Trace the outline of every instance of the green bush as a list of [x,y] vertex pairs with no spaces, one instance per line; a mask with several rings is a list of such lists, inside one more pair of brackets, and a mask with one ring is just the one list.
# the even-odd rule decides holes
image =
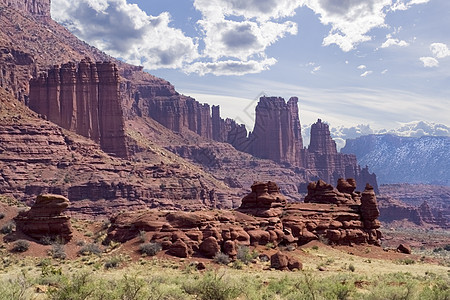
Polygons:
[[228,265],[230,263],[230,259],[229,256],[221,252],[219,252],[213,257],[213,261],[218,264],[224,265]]
[[115,256],[105,262],[104,267],[107,269],[115,268],[119,267],[119,266],[122,261],[122,260],[119,256]]
[[86,271],[85,273],[75,274],[72,278],[62,277],[59,283],[57,288],[53,288],[48,291],[49,299],[56,300],[61,300],[90,299],[91,295],[93,295],[98,288],[98,287],[92,279],[92,275]]
[[146,232],[144,231],[140,231],[139,234],[139,240],[141,243],[145,243],[146,241]]
[[92,254],[99,255],[102,251],[100,247],[96,244],[95,243],[91,243],[83,246],[78,252],[81,255],[88,255]]
[[246,264],[250,263],[251,261],[257,257],[258,257],[258,253],[255,251],[251,252],[248,246],[238,246],[237,253],[237,259]]
[[30,245],[30,243],[26,240],[17,240],[13,245],[12,251],[17,252],[25,252],[29,249]]
[[52,257],[52,258],[59,259],[65,259],[66,257],[66,253],[63,245],[58,243],[54,243],[53,245],[52,243],[52,250],[51,248],[50,253]]
[[15,225],[14,222],[8,222],[7,224],[3,225],[1,229],[0,230],[1,233],[4,234],[8,234],[12,233],[15,229]]
[[158,252],[162,250],[161,244],[153,242],[149,242],[149,243],[140,244],[139,249],[142,255],[143,254],[144,254],[148,256],[153,256],[157,254]]
[[241,293],[240,288],[227,277],[225,277],[225,272],[220,275],[216,272],[208,272],[198,280],[194,282],[191,286],[185,285],[185,291],[189,294],[197,296],[198,299],[205,300],[223,300],[234,299],[238,297]]

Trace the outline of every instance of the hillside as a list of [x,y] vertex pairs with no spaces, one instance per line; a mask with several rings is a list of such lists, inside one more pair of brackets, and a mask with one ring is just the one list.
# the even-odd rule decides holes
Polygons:
[[424,136],[419,138],[409,137],[401,137],[388,134],[384,135],[373,135],[363,136],[359,138],[347,140],[345,147],[341,149],[341,153],[353,153],[357,156],[358,160],[361,165],[366,165],[377,174],[378,181],[382,184],[399,183],[420,183],[450,186],[450,137],[442,137]]

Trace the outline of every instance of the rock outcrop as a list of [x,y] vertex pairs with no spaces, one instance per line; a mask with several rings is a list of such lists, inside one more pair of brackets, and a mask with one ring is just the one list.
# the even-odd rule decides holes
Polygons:
[[[373,188],[368,184],[362,193],[353,191],[354,179],[339,179],[338,184],[340,191],[320,180],[316,183],[310,183],[308,186],[308,194],[305,198],[305,205],[310,204],[316,205],[321,204],[317,209],[318,211],[314,221],[304,222],[300,217],[296,225],[292,219],[288,222],[292,227],[292,231],[293,235],[301,240],[307,240],[317,239],[319,235],[323,235],[333,243],[357,243],[366,242],[372,244],[379,245],[381,236],[379,229],[381,224],[377,219],[380,215],[377,205],[376,197]],[[328,215],[323,212],[331,212]],[[343,186],[346,186],[346,192]]]
[[255,182],[251,187],[252,192],[243,198],[241,205],[239,208],[240,211],[260,217],[277,217],[281,216],[283,209],[286,205],[286,200],[284,196],[280,193],[280,190],[276,183],[270,181],[266,183],[262,182]]
[[0,0],[0,4],[7,6],[13,7],[13,8],[22,12],[26,12],[35,17],[50,19],[51,16],[50,13],[51,0]]
[[[272,182],[265,183],[257,182],[251,187],[253,192],[243,198],[241,207],[233,211],[229,210],[186,212],[175,212],[150,210],[138,212],[124,212],[112,217],[107,239],[121,242],[125,242],[136,238],[141,231],[146,231],[152,242],[160,243],[163,249],[167,250],[167,254],[183,257],[198,255],[211,258],[218,252],[222,252],[234,259],[237,253],[236,249],[240,246],[256,246],[271,243],[277,250],[279,245],[296,247],[314,240],[328,240],[330,244],[362,244],[366,243],[378,245],[381,235],[377,218],[376,198],[374,192],[369,186],[362,194],[362,204],[356,203],[336,205],[330,202],[324,204],[322,200],[311,203],[287,204],[280,194],[277,185]],[[271,259],[273,267],[279,269],[301,269],[301,263],[281,253]],[[281,215],[265,214],[274,207],[281,210]]]
[[338,181],[338,185],[336,189],[331,185],[321,180],[317,182],[311,182],[308,186],[308,193],[304,201],[306,203],[337,204],[338,205],[357,205],[361,204],[361,194],[353,192],[357,186],[353,187],[356,183],[354,179],[349,179],[346,181],[341,178]]
[[122,111],[118,69],[112,62],[101,62],[93,63],[87,59],[80,62],[78,66],[73,63],[68,63],[61,66],[55,66],[47,72],[30,81],[29,107],[36,112],[45,116],[49,120],[66,129],[73,131],[98,143],[104,151],[122,157],[128,157],[125,135],[123,111]]
[[29,211],[21,212],[14,219],[17,230],[35,239],[39,240],[44,237],[48,237],[54,239],[58,239],[67,243],[72,237],[72,229],[69,216],[64,215],[63,212],[69,207],[69,200],[63,196],[47,194],[48,195],[39,195],[36,199],[35,203]]

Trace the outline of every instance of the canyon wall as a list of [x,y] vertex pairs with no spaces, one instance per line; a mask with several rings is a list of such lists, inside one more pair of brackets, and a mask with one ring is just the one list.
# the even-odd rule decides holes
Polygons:
[[51,5],[49,0],[0,0],[0,4],[12,7],[17,10],[23,12],[27,12],[35,17],[49,18],[51,17],[50,10]]
[[209,105],[200,103],[193,99],[179,94],[170,85],[162,85],[139,86],[131,97],[135,100],[133,106],[138,116],[149,116],[168,128],[176,132],[181,132],[188,130],[195,132],[205,138],[228,143],[238,150],[263,159],[269,159],[293,168],[297,167],[307,171],[311,180],[322,179],[329,182],[335,182],[340,178],[355,178],[358,183],[358,189],[363,190],[367,182],[378,192],[378,186],[375,174],[371,174],[367,167],[363,168],[359,166],[355,155],[338,153],[335,142],[331,138],[328,124],[324,123],[319,119],[311,128],[311,143],[308,149],[303,146],[298,106],[298,98],[292,97],[286,102],[282,97],[261,97],[256,109],[255,125],[253,131],[249,133],[243,124],[239,124],[231,119],[222,119],[220,115],[220,106],[214,106],[210,109]]
[[101,62],[93,63],[88,60],[83,60],[77,65],[73,63],[68,63],[61,66],[55,66],[46,73],[34,78],[30,82],[29,107],[36,112],[45,116],[50,121],[90,139],[100,144],[102,150],[120,157],[128,157],[127,148],[125,139],[124,122],[119,85],[119,76],[117,68],[112,62]]

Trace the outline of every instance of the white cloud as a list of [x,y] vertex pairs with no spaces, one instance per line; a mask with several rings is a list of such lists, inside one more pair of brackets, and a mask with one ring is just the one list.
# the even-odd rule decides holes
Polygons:
[[359,76],[364,77],[366,77],[374,72],[372,71],[366,71]]
[[260,73],[260,72],[268,69],[277,62],[275,58],[266,58],[266,59],[257,61],[255,60],[244,61],[238,60],[231,60],[211,62],[196,62],[186,67],[185,70],[186,73],[197,73],[201,76],[205,75],[210,73],[218,76],[223,75],[242,75],[254,73]]
[[405,10],[409,9],[412,5],[423,4],[427,3],[431,0],[409,0],[411,1],[405,0],[396,0],[394,4],[392,6],[390,10],[392,11],[401,10]]
[[381,74],[386,74],[388,71],[388,69],[386,69],[382,71]]
[[[248,70],[248,73],[260,72],[267,69],[277,61],[273,58],[267,58],[265,51],[267,47],[273,44],[288,34],[297,35],[297,24],[290,21],[281,22],[279,18],[295,15],[295,9],[300,5],[294,1],[256,0],[247,1],[229,0],[194,0],[194,7],[201,12],[203,18],[197,22],[203,30],[205,47],[202,56],[211,60],[207,62],[198,62],[187,68],[187,72],[196,72],[202,75],[209,70],[215,74],[240,75],[246,74],[244,70]],[[239,17],[239,21],[233,20],[229,17]]]
[[389,133],[389,134],[407,137],[436,136],[450,136],[450,127],[442,124],[424,121],[412,121],[414,122],[400,123],[400,127],[389,129],[380,129],[376,130],[371,128],[369,124],[360,124],[356,126],[348,127],[345,126],[331,127],[330,130],[331,137],[336,141],[338,149],[342,148],[344,146],[347,139],[354,139],[364,135],[377,134],[384,134]]
[[[202,17],[198,21],[200,32],[198,37],[187,37],[182,31],[171,24],[171,16],[167,11],[155,16],[149,15],[139,8],[137,4],[130,4],[125,0],[52,0],[52,17],[67,27],[80,38],[108,53],[133,64],[142,65],[149,70],[163,68],[177,68],[203,74],[209,69],[215,74],[242,75],[245,68],[251,73],[268,69],[276,60],[267,56],[266,49],[288,35],[296,35],[298,31],[296,23],[289,20],[299,7],[308,7],[316,13],[322,24],[332,28],[323,40],[324,47],[335,44],[346,52],[352,50],[359,44],[373,39],[369,31],[375,28],[386,27],[385,20],[386,14],[402,8],[407,9],[416,4],[428,3],[428,0],[338,0],[194,0],[193,5],[200,13]],[[387,47],[392,45],[406,46],[408,42],[389,38],[383,45]],[[229,71],[224,70],[229,67]]]
[[197,45],[192,38],[185,36],[182,31],[170,26],[170,13],[164,12],[157,16],[150,16],[135,4],[129,4],[124,0],[102,0],[98,1],[90,0],[53,0],[52,5],[52,17],[64,25],[75,34],[82,39],[113,56],[119,57],[130,63],[143,66],[147,69],[170,68],[181,68],[186,63],[192,62],[198,56]]
[[444,58],[448,56],[450,56],[450,51],[446,44],[440,43],[433,43],[430,45],[430,49],[433,54],[436,58]]
[[364,65],[359,65],[357,68],[361,70],[368,68]]
[[353,0],[301,0],[302,4],[307,6],[320,16],[320,21],[325,25],[331,25],[331,29],[328,35],[323,41],[324,46],[335,44],[341,48],[345,52],[352,50],[359,44],[373,39],[368,33],[374,28],[387,27],[385,23],[386,13],[398,10],[406,10],[414,5],[426,3],[430,0],[416,0],[408,1],[398,0],[393,3],[393,0],[367,0],[363,1]]
[[439,124],[431,122],[421,121],[413,121],[415,122],[400,123],[400,127],[395,129],[387,130],[387,133],[395,134],[395,135],[411,137],[430,136],[450,136],[450,127],[443,124]]
[[420,59],[423,63],[425,68],[426,67],[438,67],[439,65],[439,61],[432,57],[420,57]]
[[316,72],[320,71],[321,67],[322,66],[318,66],[314,67],[314,68],[311,72],[311,74],[315,74]]
[[391,46],[395,46],[404,47],[409,46],[409,43],[403,40],[400,40],[396,38],[388,38],[381,46],[381,48],[386,48]]

